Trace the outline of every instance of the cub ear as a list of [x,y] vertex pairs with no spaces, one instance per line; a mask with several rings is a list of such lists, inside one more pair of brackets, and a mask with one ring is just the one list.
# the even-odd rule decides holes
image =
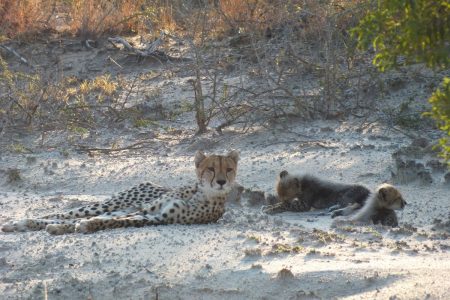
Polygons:
[[231,158],[236,164],[237,164],[237,163],[239,159],[239,152],[235,150],[230,151],[227,155],[227,157]]
[[198,150],[195,155],[195,160],[194,158],[195,166],[198,167],[199,167],[200,163],[206,158],[205,153],[204,155],[203,151]]
[[286,177],[289,173],[287,172],[289,171],[284,170],[280,172],[279,177],[282,178]]
[[387,196],[387,189],[383,187],[382,187],[378,189],[378,193],[381,200],[385,201]]

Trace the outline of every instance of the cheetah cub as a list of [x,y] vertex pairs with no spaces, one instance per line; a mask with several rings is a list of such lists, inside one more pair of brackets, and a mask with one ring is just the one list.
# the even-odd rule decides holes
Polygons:
[[61,214],[55,214],[36,218],[14,221],[4,224],[2,228],[3,232],[40,230],[45,229],[52,234],[61,234],[75,232],[89,233],[110,228],[129,227],[139,227],[147,225],[174,224],[199,224],[215,222],[223,215],[226,197],[236,185],[235,181],[239,156],[238,151],[232,151],[225,155],[206,155],[199,151],[194,157],[197,179],[197,183],[191,186],[178,188],[166,187],[161,187],[151,183],[142,183],[118,194],[103,202],[74,209]]
[[310,175],[291,175],[286,171],[282,171],[277,178],[276,185],[276,189],[278,196],[279,202],[274,205],[265,207],[263,211],[267,213],[278,213],[286,211],[304,212],[308,211],[312,208],[317,209],[321,209],[334,207],[338,208],[354,204],[362,206],[365,200],[371,192],[365,187],[360,185],[342,184],[329,181]]
[[[359,222],[366,223],[371,222],[393,227],[398,226],[397,216],[394,210],[405,208],[406,203],[398,189],[388,184],[383,184],[376,189],[375,193],[371,197],[369,189],[361,185],[353,184],[345,184],[337,183],[321,179],[311,175],[291,175],[286,171],[282,171],[277,178],[276,186],[279,202],[272,206],[265,207],[263,211],[267,213],[277,213],[287,211],[303,212],[308,211],[312,208],[319,209],[328,208],[332,213],[332,218],[339,216],[351,216],[345,221]],[[341,217],[339,221],[344,221]]]
[[333,218],[337,216],[350,216],[346,219],[340,218],[336,219],[335,224],[342,222],[365,223],[373,222],[375,224],[381,224],[386,226],[397,227],[398,225],[398,219],[395,210],[403,209],[407,203],[404,199],[399,190],[393,186],[385,183],[379,186],[375,191],[371,197],[367,200],[362,208],[351,206],[334,211],[332,215]]

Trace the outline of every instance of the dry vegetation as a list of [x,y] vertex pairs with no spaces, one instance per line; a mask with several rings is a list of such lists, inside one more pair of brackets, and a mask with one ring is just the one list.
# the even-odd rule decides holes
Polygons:
[[[263,126],[290,116],[306,118],[333,118],[351,115],[363,117],[374,108],[375,99],[384,91],[379,75],[370,65],[367,54],[356,52],[354,40],[347,31],[358,23],[370,1],[343,0],[339,1],[269,1],[265,0],[179,1],[121,0],[115,1],[73,0],[5,0],[0,5],[0,117],[4,128],[26,127],[39,130],[68,129],[80,133],[114,123],[126,121],[137,126],[144,126],[154,121],[143,117],[138,107],[130,108],[127,104],[130,95],[146,84],[145,76],[137,75],[131,80],[122,78],[120,74],[92,74],[68,77],[58,64],[55,69],[37,68],[12,47],[42,40],[47,44],[64,39],[78,40],[89,50],[102,49],[107,43],[105,38],[117,35],[125,37],[140,36],[144,44],[159,37],[155,58],[159,60],[171,59],[164,53],[175,43],[187,45],[183,70],[191,70],[191,85],[194,103],[182,103],[180,111],[170,112],[165,117],[194,109],[199,134],[206,132],[213,119],[218,132],[231,125],[239,126],[244,130],[257,124]],[[14,54],[25,66],[18,68],[10,66],[4,58]],[[164,64],[168,73],[177,68],[172,64]],[[227,81],[229,77],[240,78],[239,83]]]

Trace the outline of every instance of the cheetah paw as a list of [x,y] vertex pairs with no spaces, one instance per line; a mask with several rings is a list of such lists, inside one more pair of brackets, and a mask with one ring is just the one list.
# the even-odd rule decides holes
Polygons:
[[33,221],[28,219],[23,219],[25,220],[16,221],[12,221],[5,224],[3,224],[2,229],[3,232],[15,232],[19,231],[21,232],[29,230],[34,230],[38,229],[33,227],[34,223]]
[[348,218],[344,216],[338,216],[334,218],[331,224],[331,228],[338,228],[348,226],[355,225],[355,222]]
[[17,222],[11,222],[13,221],[6,223],[2,225],[2,231],[5,232],[10,232],[17,231],[16,228],[15,223]]
[[50,234],[57,235],[61,235],[67,233],[73,233],[75,230],[75,226],[71,224],[50,224],[46,226],[46,231]]
[[75,228],[75,232],[84,233],[90,233],[94,232],[98,230],[96,226],[95,225],[95,220],[91,219],[93,220],[83,220],[76,224]]

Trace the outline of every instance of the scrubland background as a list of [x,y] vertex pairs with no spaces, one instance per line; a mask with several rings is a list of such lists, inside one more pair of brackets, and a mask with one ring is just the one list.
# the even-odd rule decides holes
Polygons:
[[[434,121],[422,113],[430,111],[429,97],[449,73],[448,69],[432,70],[421,64],[405,65],[383,73],[372,65],[374,50],[360,51],[350,31],[374,6],[377,1],[234,1],[152,1],[4,0],[0,2],[0,223],[19,218],[38,216],[106,199],[111,194],[147,180],[166,186],[177,186],[194,181],[193,155],[197,149],[216,154],[235,148],[242,154],[237,179],[247,190],[240,201],[230,204],[219,224],[117,229],[86,235],[49,236],[46,232],[0,233],[0,299],[108,299],[117,298],[146,299],[303,299],[338,298],[443,299],[450,293],[449,268],[449,171],[434,146],[443,135]],[[334,181],[365,184],[372,189],[384,181],[398,185],[409,205],[399,213],[400,228],[375,226],[333,227],[327,210],[266,216],[259,211],[265,201],[252,192],[274,193],[275,177],[283,168],[293,173],[308,172]]]

